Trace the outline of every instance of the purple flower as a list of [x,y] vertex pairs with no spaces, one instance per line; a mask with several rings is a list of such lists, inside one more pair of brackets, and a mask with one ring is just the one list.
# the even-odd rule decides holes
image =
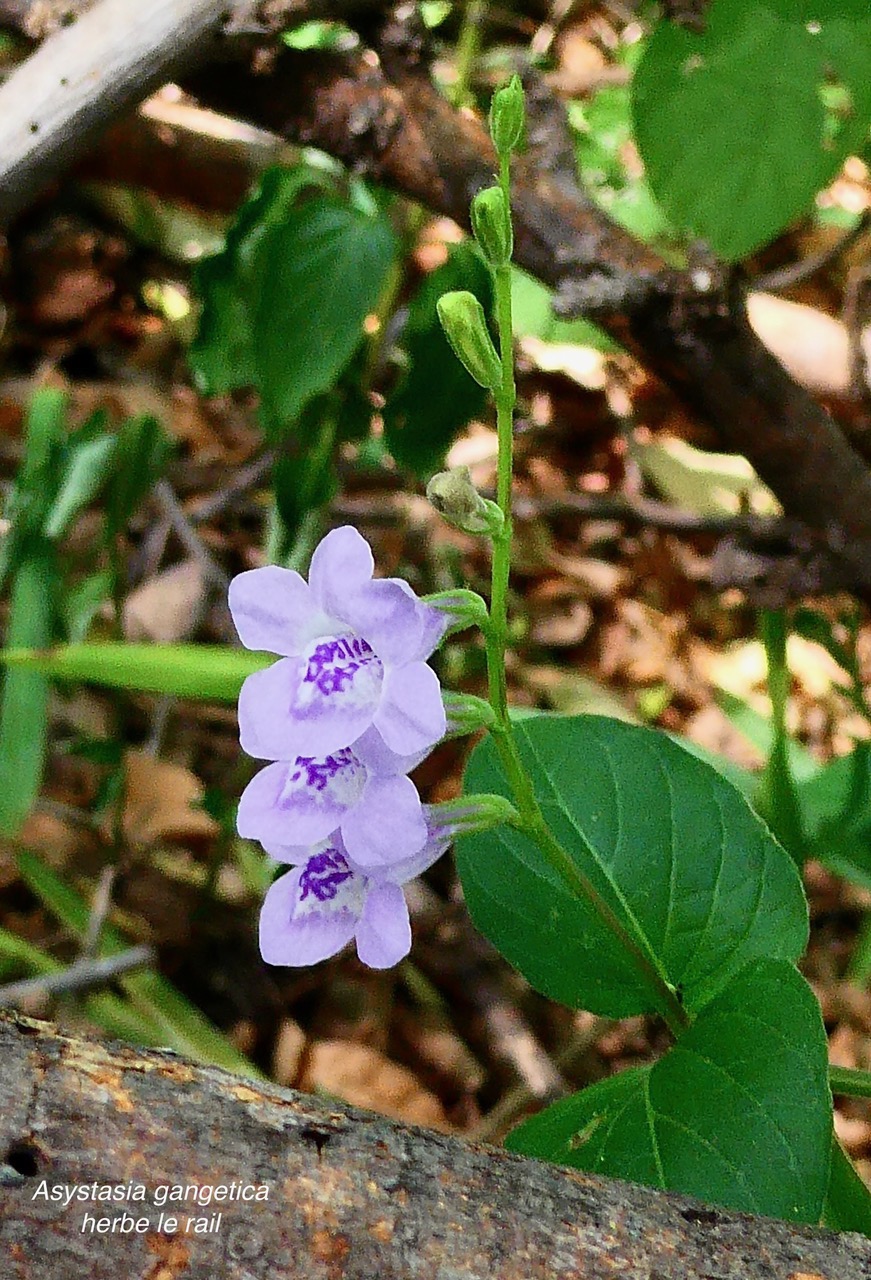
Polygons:
[[427,828],[418,791],[406,774],[420,759],[399,757],[385,748],[374,728],[369,730],[351,747],[339,749],[322,757],[299,756],[292,762],[274,762],[258,773],[245,789],[240,800],[237,824],[240,835],[259,841],[270,853],[288,846],[308,846],[324,840],[338,830],[348,853],[358,867],[368,872],[401,862],[422,849],[427,839]]
[[242,749],[255,758],[292,763],[302,756],[319,761],[357,741],[372,726],[390,751],[405,757],[429,750],[445,733],[445,716],[438,679],[426,661],[442,638],[450,621],[444,613],[418,599],[407,583],[397,579],[372,579],[373,561],[369,545],[352,527],[342,527],[327,534],[313,554],[308,583],[294,571],[272,566],[241,573],[230,584],[230,608],[242,642],[249,648],[277,653],[281,660],[245,680],[238,705]]
[[410,951],[411,934],[408,910],[401,886],[422,873],[446,851],[452,837],[448,828],[432,823],[425,846],[414,857],[395,864],[373,879],[354,863],[338,832],[312,847],[276,849],[274,854],[295,867],[276,881],[267,892],[260,916],[260,949],[264,960],[273,965],[292,966],[311,965],[336,954],[354,938],[360,960],[372,968],[387,968],[399,962]]

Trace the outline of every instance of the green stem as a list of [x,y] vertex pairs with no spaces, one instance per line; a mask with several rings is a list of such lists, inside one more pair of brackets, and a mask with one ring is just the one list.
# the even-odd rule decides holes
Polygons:
[[468,105],[472,75],[481,49],[482,37],[482,26],[487,7],[486,0],[467,0],[457,44],[456,61],[456,80],[450,95],[451,103],[454,107],[460,108]]
[[871,1071],[829,1066],[829,1081],[833,1094],[861,1097],[871,1097]]
[[[509,781],[520,816],[519,827],[536,844],[570,890],[585,898],[634,961],[660,999],[663,1015],[675,1036],[691,1022],[677,995],[644,943],[634,938],[619,917],[554,836],[543,815],[517,745],[508,711],[505,657],[508,635],[507,607],[512,535],[513,422],[516,398],[513,351],[512,293],[511,268],[509,263],[495,270],[496,307],[503,381],[495,394],[498,442],[497,501],[504,519],[503,531],[493,542],[490,620],[486,635],[489,695],[497,723],[491,729],[504,771]],[[510,208],[510,156],[501,155],[499,180]]]
[[761,613],[761,627],[768,668],[768,686],[772,709],[772,745],[763,775],[760,797],[762,812],[775,834],[799,865],[803,864],[806,854],[800,805],[789,758],[789,736],[787,722],[790,682],[787,649],[789,622],[785,611],[766,610]]
[[[499,723],[510,733],[505,670],[505,654],[508,636],[507,608],[512,532],[513,425],[516,398],[516,387],[514,373],[511,267],[507,265],[495,271],[496,308],[502,370],[502,384],[495,396],[497,413],[498,455],[497,478],[497,503],[505,520],[501,534],[494,542],[491,582],[491,625],[487,640],[487,652],[490,700]],[[510,157],[503,156],[500,165],[500,182],[508,202],[510,195]]]

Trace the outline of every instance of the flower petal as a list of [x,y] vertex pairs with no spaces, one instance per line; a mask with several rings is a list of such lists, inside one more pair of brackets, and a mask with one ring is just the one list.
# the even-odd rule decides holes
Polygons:
[[394,580],[379,579],[365,584],[351,592],[347,592],[337,605],[341,619],[360,636],[366,639],[380,658],[387,663],[400,663],[415,660],[420,643],[421,624],[416,597],[410,589]]
[[241,688],[238,707],[240,741],[243,751],[254,758],[272,761],[294,759],[299,752],[295,743],[291,742],[291,708],[298,688],[305,671],[305,665],[298,657],[280,659],[271,666],[247,677]]
[[[434,828],[428,823],[428,838],[422,849],[410,857],[378,872],[379,882],[383,881],[401,885],[407,883],[423,873],[448,851],[452,842],[452,834],[444,827]],[[425,817],[428,807],[424,807]]]
[[377,969],[389,968],[403,959],[409,952],[411,945],[411,931],[407,905],[401,888],[395,884],[381,883],[372,886],[366,897],[361,918],[356,929],[356,945],[360,960],[370,967]]
[[260,918],[260,949],[265,962],[276,965],[297,966],[314,964],[337,953],[353,938],[361,915],[366,893],[366,879],[351,871],[341,852],[332,846],[312,855],[304,865],[283,876],[271,886],[264,900]]
[[381,701],[373,721],[387,746],[398,755],[409,755],[430,748],[443,737],[446,730],[446,720],[439,682],[435,673],[425,662],[416,662],[385,671]]
[[299,846],[288,845],[282,842],[266,841],[259,841],[269,858],[275,862],[297,866],[306,862],[311,854],[311,845]]
[[300,743],[298,754],[323,754],[347,746],[361,736],[371,725],[380,700],[383,677],[383,664],[364,640],[354,636],[335,636],[319,640],[303,656],[306,666],[293,699],[291,713],[294,724],[294,740]]
[[265,670],[250,675],[243,684],[239,701],[240,742],[244,751],[257,759],[292,761],[298,756],[323,757],[356,741],[371,725],[381,695],[382,665],[361,641],[346,637],[329,637],[314,644],[299,658],[283,658]]
[[335,631],[336,626],[320,607],[307,584],[297,572],[276,566],[265,566],[238,574],[231,582],[229,589],[229,606],[236,629],[244,645],[250,650],[263,650],[285,656],[295,656],[315,637]]
[[315,598],[326,611],[333,616],[341,618],[342,614],[336,611],[349,594],[371,579],[374,569],[374,561],[370,547],[363,537],[352,526],[343,526],[328,533],[321,541],[312,556],[309,572],[309,584]]
[[423,661],[430,657],[441,642],[451,623],[451,617],[445,612],[419,599],[409,584],[402,579],[391,578],[380,580],[397,586],[414,601],[418,627],[418,635],[416,644],[403,654],[403,662]]
[[369,780],[359,801],[345,814],[341,826],[342,836],[350,861],[366,873],[385,868],[418,852],[427,841],[427,828],[419,795],[413,783],[406,776]]
[[371,774],[386,777],[408,774],[422,762],[430,753],[431,747],[410,755],[400,756],[388,748],[377,729],[370,727],[353,745],[353,751]]
[[365,786],[368,771],[348,748],[319,759],[312,757],[297,757],[293,763],[274,763],[260,771],[245,788],[239,803],[237,826],[240,836],[275,845],[305,845],[324,840],[336,830],[347,810],[357,802]]

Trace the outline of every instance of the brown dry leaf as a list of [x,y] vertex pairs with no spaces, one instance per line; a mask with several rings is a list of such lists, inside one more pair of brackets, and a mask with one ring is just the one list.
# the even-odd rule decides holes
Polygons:
[[298,1076],[300,1067],[307,1042],[306,1034],[294,1019],[284,1018],[278,1033],[273,1051],[271,1073],[273,1078],[280,1086],[293,1086]]
[[674,663],[681,632],[686,628],[678,618],[663,613],[637,600],[625,598],[617,602],[617,619],[603,628],[600,672],[606,679],[618,676],[634,684],[647,684],[656,681],[671,683],[669,676]]
[[33,318],[37,324],[55,327],[81,322],[94,310],[108,301],[115,289],[114,283],[90,265],[73,266],[55,276],[50,290],[38,298],[33,308]]
[[417,1012],[406,1029],[409,1040],[424,1063],[436,1070],[456,1087],[467,1093],[474,1093],[482,1087],[486,1079],[486,1072],[461,1038],[448,1027],[420,1027]]
[[90,843],[88,836],[81,830],[53,814],[36,810],[29,814],[18,836],[21,844],[38,851],[43,858],[53,866],[71,865],[84,844]]
[[[767,666],[764,648],[761,641],[754,640],[739,643],[721,651],[708,650],[701,657],[706,678],[715,685],[762,708],[768,706],[766,694]],[[790,634],[787,643],[787,663],[792,680],[811,698],[822,698],[828,696],[835,685],[846,682],[844,673],[835,661],[822,647],[795,634]]]
[[530,635],[534,643],[547,647],[570,647],[581,643],[587,634],[593,622],[593,612],[584,600],[575,600],[565,608],[557,608],[538,620],[532,625]]
[[189,559],[154,576],[132,592],[125,602],[123,610],[123,623],[125,638],[131,641],[145,640],[163,644],[177,643],[191,635],[200,619],[205,598],[205,580],[202,566],[195,560]]
[[753,770],[761,769],[765,762],[764,754],[751,744],[715,703],[709,703],[685,720],[683,732],[690,741],[743,767]]
[[871,1125],[866,1119],[846,1116],[836,1109],[834,1113],[834,1127],[836,1135],[843,1146],[850,1155],[867,1153],[871,1137]]
[[748,318],[757,335],[797,381],[817,394],[846,394],[850,385],[850,342],[847,327],[835,318],[807,305],[764,293],[749,293],[747,300]]
[[549,343],[534,337],[526,337],[520,341],[520,351],[543,373],[560,373],[581,388],[591,391],[603,390],[607,384],[606,359],[602,353],[591,347],[567,343]]
[[411,1071],[387,1058],[375,1049],[341,1040],[323,1040],[313,1046],[299,1087],[306,1091],[324,1090],[350,1103],[408,1123],[420,1124],[445,1132],[453,1130],[437,1097],[422,1086]]
[[557,40],[558,70],[554,79],[559,91],[574,97],[589,93],[598,86],[611,68],[604,54],[597,45],[587,38],[580,27],[571,26],[560,33]]
[[150,846],[162,840],[186,841],[212,839],[218,834],[218,824],[203,810],[195,806],[201,801],[204,790],[200,781],[192,772],[182,766],[158,759],[142,751],[131,750],[125,753],[125,798],[123,825],[125,838],[134,846]]

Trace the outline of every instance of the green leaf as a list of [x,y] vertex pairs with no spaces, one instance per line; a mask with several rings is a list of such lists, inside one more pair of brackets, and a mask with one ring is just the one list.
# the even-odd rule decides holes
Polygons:
[[[808,856],[815,858],[839,875],[871,891],[871,811],[868,806],[871,795],[871,747],[865,742],[857,744],[853,752],[830,762],[797,788],[807,838]],[[858,954],[858,946],[853,958],[853,977]]]
[[[164,1044],[200,1062],[216,1065],[247,1076],[261,1075],[245,1056],[237,1052],[227,1040],[200,1011],[159,974],[151,970],[119,975],[114,981],[124,990],[137,1012],[159,1029]],[[91,910],[78,893],[28,850],[20,850],[17,861],[20,873],[31,889],[70,932],[82,940],[87,933]],[[103,927],[99,955],[110,955],[128,948],[130,944],[115,928]]]
[[50,540],[58,540],[64,536],[76,515],[92,501],[112,472],[112,466],[118,447],[116,438],[108,434],[93,439],[84,441],[73,449],[66,463],[57,495],[48,513],[44,529],[45,536]]
[[295,429],[283,441],[273,469],[273,480],[277,509],[291,539],[295,537],[308,513],[324,505],[334,496],[338,486],[333,458],[339,422],[344,410],[343,395],[337,390],[312,400],[303,410]]
[[522,1125],[507,1138],[509,1149],[608,1176],[625,1178],[740,1210],[809,1223],[818,1222],[828,1186],[831,1139],[831,1096],[828,1088],[826,1039],[819,1006],[805,979],[786,961],[765,958],[752,962],[707,1006],[671,1050],[653,1066],[628,1071],[558,1103]]
[[617,353],[622,349],[602,329],[584,318],[565,320],[555,315],[552,304],[553,294],[546,286],[518,267],[512,266],[512,305],[513,331],[516,338],[534,337],[551,344],[568,344],[592,347],[602,352]]
[[759,778],[757,773],[695,742],[670,734],[669,736],[685,751],[711,766],[741,792],[752,806],[758,787]]
[[0,660],[17,675],[41,680],[45,677],[182,697],[205,699],[231,703],[236,701],[244,678],[276,661],[273,655],[215,646],[95,643],[58,646],[51,648],[15,648],[0,652]]
[[630,92],[628,84],[603,87],[582,102],[577,100],[569,104],[569,120],[575,131],[578,168],[584,187],[611,219],[627,229],[636,238],[657,246],[664,255],[674,256],[674,251],[682,247],[680,237],[652,193],[644,175],[638,173],[638,165],[627,166],[626,156],[631,153],[632,138]]
[[[803,951],[809,927],[801,881],[792,861],[741,796],[720,774],[658,732],[605,718],[540,716],[515,725],[520,752],[547,822],[575,865],[586,875],[639,948],[672,986],[681,988],[687,1011],[696,1012],[750,961],[762,955],[795,960]],[[458,865],[468,906],[477,925],[538,990],[569,1005],[613,1017],[661,1010],[660,998],[628,952],[576,888],[568,886],[529,839],[510,827],[464,837],[457,842]],[[464,783],[466,792],[509,792],[492,740],[487,739],[473,751]]]
[[822,1224],[832,1230],[841,1232],[852,1231],[871,1236],[871,1194],[833,1133],[829,1185],[822,1215]]
[[265,171],[249,199],[242,204],[228,232],[223,250],[199,263],[194,274],[194,284],[203,302],[197,336],[189,351],[189,358],[198,388],[203,394],[216,395],[256,384],[257,378],[252,339],[252,315],[259,294],[260,250],[264,239],[272,227],[283,222],[299,193],[310,185],[320,185],[329,180],[306,163],[291,168],[273,167]]
[[633,81],[633,108],[636,137],[652,190],[673,220],[706,240],[722,258],[734,262],[762,246],[811,205],[815,194],[835,177],[845,157],[863,143],[871,110],[871,17],[866,0],[835,0],[827,5],[805,0],[715,0],[706,14],[706,30],[700,34],[669,22],[660,22],[647,46]]
[[310,20],[283,34],[282,39],[288,47],[298,50],[308,50],[315,49],[324,51],[341,50],[356,42],[354,35],[343,23],[332,21]]
[[114,536],[121,532],[163,472],[175,446],[156,418],[147,413],[126,419],[118,429],[113,475],[106,501],[106,507],[109,535]]
[[363,339],[363,322],[377,304],[399,246],[386,216],[372,216],[338,199],[319,195],[292,209],[283,223],[266,233],[260,252],[260,289],[253,308],[252,334],[255,371],[268,421],[279,427],[295,422],[307,402],[334,384]]
[[[7,836],[16,834],[31,808],[40,790],[46,754],[49,686],[45,676],[32,669],[19,668],[5,672],[0,697],[0,833]],[[11,595],[9,624],[6,639],[10,646],[45,646],[52,641],[57,586],[54,554],[44,546],[22,562],[14,578]]]
[[483,411],[488,396],[456,358],[440,325],[436,308],[439,298],[448,292],[465,291],[475,294],[487,315],[492,313],[493,291],[491,274],[473,245],[467,243],[452,247],[447,262],[425,278],[410,305],[408,320],[401,339],[408,365],[398,385],[388,400],[383,413],[386,443],[395,460],[416,475],[426,478],[441,467],[447,450],[468,422]]

